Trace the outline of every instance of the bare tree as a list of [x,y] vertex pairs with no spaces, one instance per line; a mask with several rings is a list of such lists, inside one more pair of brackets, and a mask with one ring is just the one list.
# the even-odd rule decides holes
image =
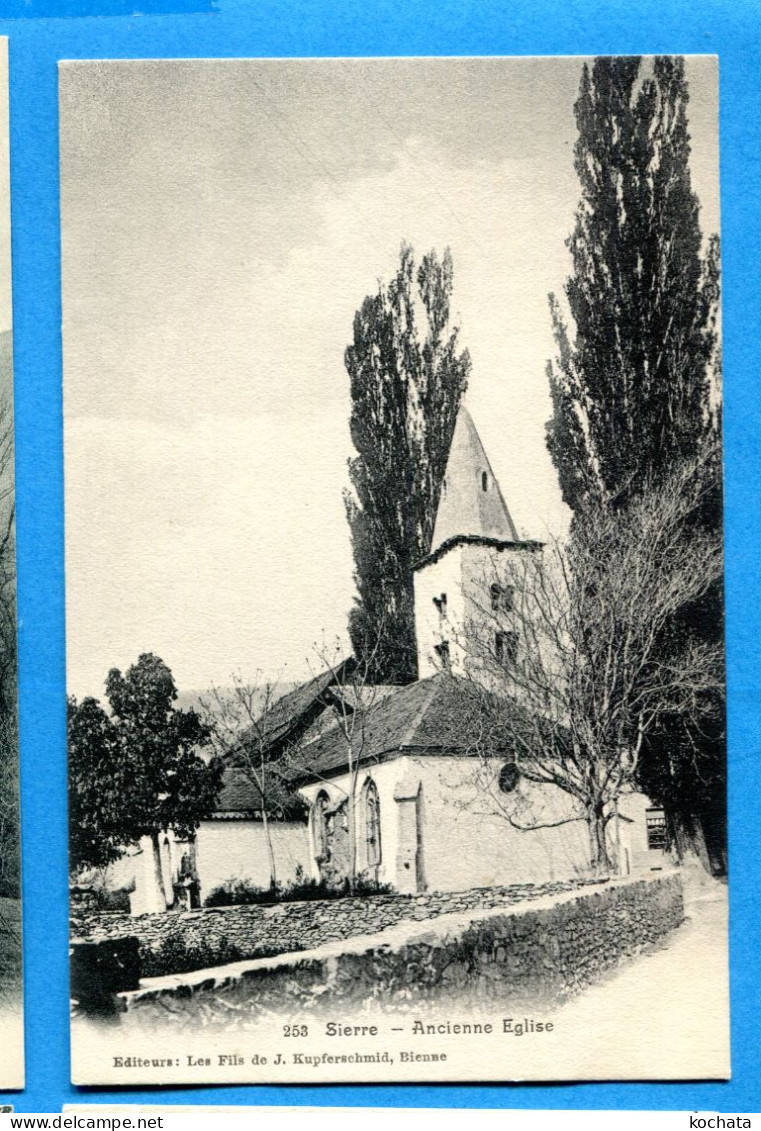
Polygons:
[[[699,599],[722,574],[721,542],[694,520],[706,491],[710,489],[709,456],[685,464],[657,487],[643,491],[624,513],[608,505],[591,505],[577,518],[571,538],[540,553],[513,555],[506,569],[504,554],[494,559],[493,574],[478,581],[470,600],[472,614],[460,628],[466,681],[474,709],[468,722],[482,782],[487,779],[500,811],[517,827],[538,827],[585,819],[589,830],[591,866],[596,874],[612,868],[605,826],[616,817],[618,797],[634,787],[642,745],[665,714],[699,714],[708,710],[722,679],[721,649],[696,637],[674,650],[663,642],[681,606]],[[571,800],[566,812],[532,820],[495,779],[495,755],[510,750],[517,773],[528,782],[558,787]]]
[[341,773],[330,777],[330,784],[345,796],[348,848],[348,881],[350,890],[355,891],[359,877],[357,843],[358,815],[361,771],[371,759],[371,730],[376,710],[385,697],[386,687],[375,682],[377,654],[383,634],[379,632],[373,647],[353,664],[347,666],[341,641],[316,643],[314,651],[316,665],[329,676],[329,689],[324,697],[328,708],[315,724],[309,741],[293,744],[288,753],[288,763],[292,772],[300,776],[307,773],[317,780],[329,780],[324,776],[323,755],[327,745],[333,746],[337,737],[340,753]]
[[227,765],[239,769],[252,785],[260,802],[261,819],[267,848],[271,891],[275,891],[278,883],[276,858],[271,829],[271,818],[284,813],[289,801],[289,791],[280,752],[273,742],[273,709],[283,701],[283,680],[267,680],[258,672],[252,682],[245,682],[239,674],[233,674],[229,690],[213,686],[208,696],[201,702],[211,734],[214,749]]
[[16,598],[14,458],[11,403],[6,395],[0,398],[0,895],[18,896],[20,877],[18,772]]

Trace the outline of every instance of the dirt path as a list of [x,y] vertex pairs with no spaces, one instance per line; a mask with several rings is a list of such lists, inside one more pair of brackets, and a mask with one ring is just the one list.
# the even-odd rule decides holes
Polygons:
[[625,1049],[632,1076],[637,1076],[641,1065],[653,1063],[653,1049],[657,1050],[662,1077],[723,1078],[729,1074],[729,1026],[727,932],[727,887],[712,883],[689,894],[686,904],[686,921],[662,948],[633,960],[559,1010],[555,1016],[556,1025],[581,1034],[588,1053],[587,1068],[591,1078],[604,1078],[607,1049],[616,1053],[620,1064],[620,1050]]

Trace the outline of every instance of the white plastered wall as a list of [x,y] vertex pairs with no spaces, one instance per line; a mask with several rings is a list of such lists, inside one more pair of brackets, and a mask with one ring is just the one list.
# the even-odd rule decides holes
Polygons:
[[[396,797],[409,798],[420,785],[418,809],[421,824],[422,870],[427,891],[459,891],[471,888],[565,880],[589,876],[589,842],[586,821],[574,820],[551,827],[515,828],[497,811],[488,791],[477,793],[477,779],[483,784],[483,771],[474,776],[474,760],[453,756],[434,756],[409,754],[367,767],[359,776],[358,797],[368,775],[375,783],[379,794],[381,834],[381,861],[377,879],[400,890],[410,890],[410,875],[400,874],[400,804]],[[574,815],[567,795],[552,786],[522,786],[514,820],[521,824],[552,824]],[[620,822],[622,841],[629,845],[633,873],[661,865],[661,854],[648,853],[644,813],[650,802],[639,793],[625,797],[620,810],[631,822]],[[348,774],[303,788],[302,794],[311,806],[319,792],[324,790],[331,805],[346,797]],[[359,870],[362,866],[362,827],[358,827]],[[319,875],[310,839],[313,875]],[[494,762],[495,782],[502,762]]]
[[[441,669],[441,663],[433,649],[445,639],[450,640],[450,652],[453,669],[457,668],[463,658],[458,650],[457,633],[452,631],[453,627],[461,625],[464,620],[464,609],[462,575],[462,545],[457,545],[445,553],[441,558],[418,569],[414,575],[416,639],[418,662],[418,674],[420,679],[428,678]],[[446,616],[439,612],[433,598],[439,599],[446,594]]]
[[[196,866],[203,900],[216,888],[233,879],[250,881],[253,886],[267,888],[270,882],[270,872],[266,838],[262,822],[248,819],[228,820],[216,820],[202,821],[196,835]],[[275,858],[277,882],[286,885],[296,880],[299,865],[307,878],[311,874],[308,829],[305,823],[271,822],[270,830]]]
[[[442,665],[434,647],[445,639],[449,642],[450,668],[453,673],[477,676],[479,668],[490,667],[490,655],[495,632],[511,628],[510,613],[492,612],[490,588],[493,583],[506,586],[524,581],[523,563],[538,551],[506,546],[502,548],[474,543],[453,546],[441,558],[418,569],[414,577],[416,630],[419,678],[426,678],[441,670]],[[440,612],[434,599],[439,600],[446,593],[446,612]],[[487,683],[492,678],[484,673]]]

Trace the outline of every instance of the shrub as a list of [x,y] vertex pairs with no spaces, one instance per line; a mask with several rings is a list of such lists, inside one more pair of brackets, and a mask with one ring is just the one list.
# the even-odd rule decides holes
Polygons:
[[178,927],[155,945],[143,949],[141,957],[141,977],[157,977],[172,974],[179,974],[238,961],[246,956],[240,949],[228,940],[223,938],[212,941],[201,938],[187,937],[182,928]]
[[79,911],[90,912],[130,912],[130,888],[123,888],[112,890],[101,884],[95,884],[91,886],[73,887],[70,892],[72,913]]
[[274,889],[256,886],[250,879],[231,879],[211,891],[204,901],[205,907],[222,907],[240,905],[272,904],[283,902],[321,901],[358,896],[363,897],[390,894],[394,891],[389,884],[379,884],[361,877],[357,879],[353,892],[347,878],[340,885],[328,884],[325,880],[305,879],[299,877],[295,882],[284,886],[280,884]]

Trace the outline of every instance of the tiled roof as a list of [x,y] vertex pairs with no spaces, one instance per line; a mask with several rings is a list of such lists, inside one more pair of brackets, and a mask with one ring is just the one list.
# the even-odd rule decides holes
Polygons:
[[217,799],[216,810],[220,812],[253,812],[261,809],[261,793],[250,778],[239,768],[232,766],[227,766],[224,771],[222,785]]
[[[337,666],[324,671],[280,698],[260,717],[257,725],[260,733],[266,734],[267,747],[277,747],[289,739],[293,733],[309,722],[315,711],[320,709],[320,702],[325,693],[336,681],[344,678],[355,662],[350,658],[343,661]],[[245,743],[246,731],[240,741]]]
[[[265,736],[266,748],[273,761],[267,793],[267,812],[274,816],[291,815],[298,812],[301,804],[285,776],[277,778],[275,771],[280,753],[289,742],[297,740],[323,710],[328,701],[324,696],[331,686],[346,676],[355,661],[349,659],[300,685],[277,700],[260,718],[257,725],[258,732]],[[240,817],[260,813],[262,809],[261,793],[251,776],[241,767],[250,730],[242,733],[240,740],[240,750],[229,754],[224,768],[222,784],[215,807],[215,816],[227,815]]]
[[[261,813],[262,807],[262,798],[261,793],[251,776],[238,766],[228,764],[224,769],[222,784],[215,807],[214,817],[228,816],[243,817]],[[298,817],[301,805],[293,790],[273,776],[269,788],[265,787],[267,794],[267,812],[272,817],[283,819]]]
[[[474,752],[473,734],[478,709],[473,687],[466,681],[457,679],[444,673],[437,673],[433,677],[402,687],[383,698],[365,712],[361,748],[357,753],[361,763],[380,760],[396,753],[413,752],[420,754],[458,754]],[[347,745],[340,728],[331,727],[328,731],[301,746],[299,757],[302,769],[294,775],[294,780],[301,782],[343,771],[347,764]]]

